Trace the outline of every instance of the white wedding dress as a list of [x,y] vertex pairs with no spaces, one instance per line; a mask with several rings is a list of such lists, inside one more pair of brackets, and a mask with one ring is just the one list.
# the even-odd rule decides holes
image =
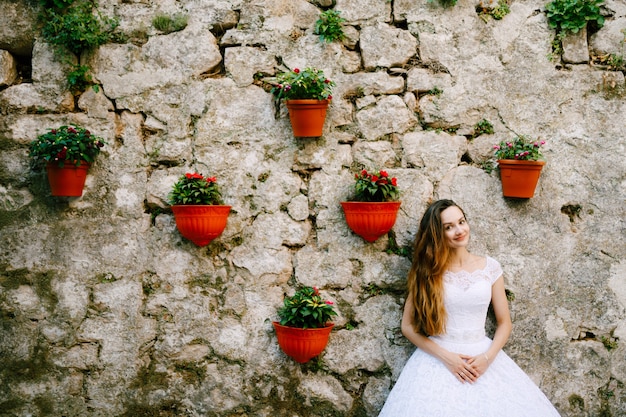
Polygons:
[[[461,383],[438,359],[417,348],[408,361],[388,397],[378,417],[558,417],[559,413],[531,379],[515,363],[505,352],[500,351],[484,374],[473,383]],[[463,271],[454,273],[447,271],[444,276],[444,302],[447,313],[446,334],[432,337],[435,342],[450,351],[474,356],[486,352],[492,342],[485,334],[486,317],[491,298],[491,286],[502,274],[501,266],[495,259],[487,257],[485,267],[470,273]]]

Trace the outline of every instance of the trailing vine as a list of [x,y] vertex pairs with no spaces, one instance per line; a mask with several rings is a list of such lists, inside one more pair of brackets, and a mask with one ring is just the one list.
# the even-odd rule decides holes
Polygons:
[[[41,25],[41,32],[44,40],[52,45],[57,46],[57,52],[62,57],[64,62],[72,66],[72,70],[67,75],[68,88],[74,93],[84,91],[92,82],[89,66],[80,64],[80,57],[83,52],[91,50],[111,41],[113,37],[113,32],[119,24],[117,20],[102,15],[99,11],[97,2],[90,0],[37,0],[41,8],[38,18]],[[78,64],[74,63],[68,53],[75,55],[78,59]],[[93,87],[97,92],[97,86]]]

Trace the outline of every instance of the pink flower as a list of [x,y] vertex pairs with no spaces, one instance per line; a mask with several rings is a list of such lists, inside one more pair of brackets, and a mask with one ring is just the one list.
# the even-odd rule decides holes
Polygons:
[[500,149],[500,146],[499,145],[495,145],[494,144],[493,149],[498,150]]
[[324,302],[328,305],[332,305],[335,303],[331,302],[333,301],[327,300]]

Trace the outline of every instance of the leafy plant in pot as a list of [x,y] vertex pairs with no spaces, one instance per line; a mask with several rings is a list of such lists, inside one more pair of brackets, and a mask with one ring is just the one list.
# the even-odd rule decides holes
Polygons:
[[106,143],[103,139],[93,134],[88,130],[76,125],[66,125],[51,129],[47,133],[39,135],[29,146],[29,155],[32,159],[32,167],[45,166],[51,190],[52,196],[64,196],[77,197],[82,195],[87,173],[89,168]]
[[369,242],[373,242],[383,235],[389,232],[395,223],[401,202],[397,201],[400,195],[396,177],[390,177],[386,171],[369,172],[365,169],[355,175],[355,195],[352,201],[341,202],[348,226],[357,234]]
[[221,234],[226,227],[228,215],[232,206],[223,205],[222,197],[215,177],[205,177],[199,173],[185,173],[175,184],[169,196],[169,201],[174,214],[177,227],[182,236],[190,240],[200,247],[205,246]]
[[317,356],[325,349],[331,331],[334,325],[330,320],[337,315],[332,301],[324,300],[316,287],[304,287],[295,292],[293,296],[285,297],[283,305],[278,311],[279,321],[273,321],[279,345],[283,351],[297,362],[304,363]]
[[542,160],[541,148],[545,143],[545,141],[534,140],[524,135],[517,135],[513,140],[507,141],[503,141],[496,145],[494,145],[495,155],[497,159],[502,185],[503,196],[515,198],[532,198],[534,194],[539,178],[542,169],[546,162]]
[[271,91],[276,97],[279,103],[284,98],[290,116],[294,137],[317,137],[321,136],[328,106],[332,97],[331,93],[335,83],[326,77],[321,69],[308,67],[303,70],[298,68],[277,74],[274,85]]

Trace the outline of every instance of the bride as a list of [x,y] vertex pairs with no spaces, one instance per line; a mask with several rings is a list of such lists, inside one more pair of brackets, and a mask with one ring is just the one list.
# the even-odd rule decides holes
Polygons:
[[[509,337],[512,327],[500,264],[494,258],[477,256],[466,249],[470,239],[470,228],[463,210],[451,200],[439,200],[430,205],[421,220],[415,241],[413,261],[407,280],[408,293],[403,312],[401,328],[403,335],[418,348],[408,360],[378,417],[558,417],[559,413],[534,383],[502,349]],[[485,320],[491,302],[498,326],[492,340],[485,333]]]

